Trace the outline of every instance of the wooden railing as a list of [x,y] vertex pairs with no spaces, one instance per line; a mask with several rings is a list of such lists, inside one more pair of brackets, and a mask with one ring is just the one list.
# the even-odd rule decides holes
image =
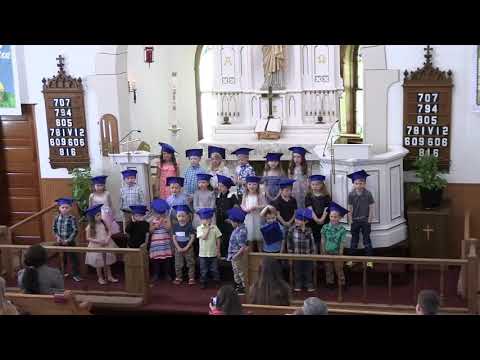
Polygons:
[[[470,293],[474,287],[480,290],[480,263],[475,264],[471,263],[467,266],[462,266],[459,277],[457,289],[458,294],[463,297],[468,297],[468,301],[475,301],[478,303],[478,292],[477,294],[477,298],[474,300],[473,295]],[[471,236],[470,226],[471,220],[471,215],[470,210],[467,210],[465,214],[464,225],[464,239],[461,245],[461,255],[462,259],[469,259],[478,257],[478,248],[480,244],[480,240]],[[475,272],[477,274],[476,278],[468,275]]]

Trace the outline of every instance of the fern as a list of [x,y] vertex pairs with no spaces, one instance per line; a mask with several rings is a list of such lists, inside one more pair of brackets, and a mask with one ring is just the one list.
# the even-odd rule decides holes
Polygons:
[[416,176],[420,181],[414,184],[413,187],[415,191],[419,192],[422,190],[431,190],[429,191],[441,190],[447,186],[447,181],[439,175],[438,166],[438,158],[433,156],[424,156],[419,158],[414,162],[414,166],[416,170]]
[[90,169],[86,169],[76,168],[71,171],[73,187],[72,190],[72,196],[75,200],[78,206],[80,211],[80,215],[83,216],[85,211],[88,207],[88,203],[89,197],[91,190],[91,173]]

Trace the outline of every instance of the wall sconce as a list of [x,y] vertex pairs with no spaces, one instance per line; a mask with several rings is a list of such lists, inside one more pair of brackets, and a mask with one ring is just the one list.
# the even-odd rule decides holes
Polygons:
[[154,62],[153,57],[153,53],[154,47],[145,47],[144,50],[144,62],[149,64],[149,68],[150,66],[150,64]]
[[136,90],[137,90],[135,81],[128,81],[128,89],[129,93],[133,93],[133,100],[136,105]]

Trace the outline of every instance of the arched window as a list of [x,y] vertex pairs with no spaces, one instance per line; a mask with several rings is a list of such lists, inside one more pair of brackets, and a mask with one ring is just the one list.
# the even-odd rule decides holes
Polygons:
[[102,155],[106,157],[110,154],[120,153],[119,152],[118,124],[116,117],[111,114],[106,114],[101,117],[100,123],[101,136],[102,150]]
[[213,92],[214,88],[214,46],[208,45],[198,45],[195,57],[195,80],[196,90],[197,112],[198,139],[200,140],[206,137],[211,137],[217,116],[217,111],[216,98]]
[[359,45],[341,45],[341,75],[343,79],[345,92],[341,100],[341,130],[343,134],[356,134],[363,138],[363,65],[361,57],[359,53]]

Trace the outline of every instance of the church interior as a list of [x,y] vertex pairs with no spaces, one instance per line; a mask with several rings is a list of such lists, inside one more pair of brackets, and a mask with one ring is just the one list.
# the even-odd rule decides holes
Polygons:
[[[316,297],[326,304],[331,315],[408,315],[418,313],[419,292],[432,289],[438,297],[439,314],[479,314],[480,158],[475,155],[480,137],[480,45],[301,45],[0,45],[0,202],[0,275],[5,281],[5,300],[26,314],[172,314],[205,315],[213,312],[224,287],[231,285],[245,315],[285,315],[306,308],[306,298]],[[22,285],[29,269],[38,267],[28,260],[34,244],[46,250],[48,266],[61,272],[62,291],[28,292]],[[256,299],[270,260],[280,265],[283,283],[288,284],[288,304],[262,303]],[[267,213],[277,214],[279,249],[271,250],[269,222]],[[139,222],[146,223],[139,245],[133,245],[134,231],[140,231]],[[342,235],[331,253],[326,247],[339,231]],[[71,230],[63,221],[71,221],[76,231],[73,236],[62,234]],[[42,288],[39,270],[37,285]]]

